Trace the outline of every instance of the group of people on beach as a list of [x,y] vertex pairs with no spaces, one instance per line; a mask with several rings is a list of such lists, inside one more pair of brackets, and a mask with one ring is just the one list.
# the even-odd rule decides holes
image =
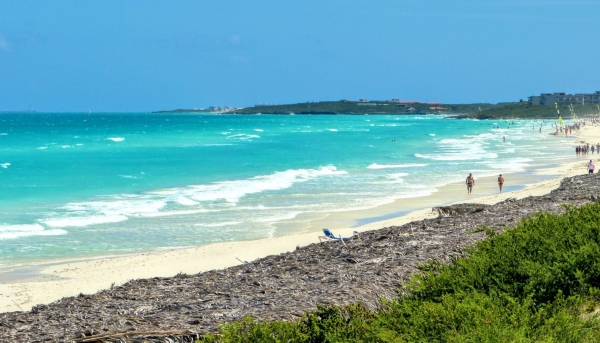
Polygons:
[[596,152],[600,155],[600,143],[593,145],[592,143],[591,147],[589,143],[585,143],[587,144],[576,146],[576,149],[575,147],[576,156],[587,156],[590,152],[591,150],[591,154],[595,154],[593,153]]
[[572,135],[572,131],[573,129],[580,130],[580,123],[575,123],[575,124],[563,127],[561,126],[556,125],[556,132],[555,134],[557,135],[564,130],[565,136]]
[[[469,175],[466,180],[467,190],[468,190],[468,194],[471,194],[472,193],[472,189],[475,183],[474,177],[473,177],[472,173],[469,173]],[[504,182],[504,179],[502,175],[503,174],[499,174],[498,180],[497,178],[500,194],[502,191],[503,186]]]
[[[600,155],[600,143],[590,145],[589,142],[581,145],[576,146],[575,151],[577,156],[586,156],[591,153],[592,154],[596,153]],[[581,126],[586,126],[586,120],[582,120],[570,125],[560,125],[557,123],[550,124],[557,129],[555,135],[563,132],[567,135],[572,134],[573,128],[577,131],[581,129]],[[475,180],[471,172],[465,182],[467,186],[467,193],[471,195]],[[595,165],[591,159],[590,159],[587,166],[588,174],[593,174],[595,169]],[[497,179],[500,193],[502,192],[504,181],[502,174],[500,174]],[[587,118],[591,124],[600,124],[600,118]],[[544,120],[539,127],[540,134],[542,131],[542,126],[548,125]],[[500,129],[500,126],[494,126],[494,129]],[[535,130],[536,128],[535,124],[531,126]],[[514,123],[506,122],[509,125]],[[502,141],[506,141],[505,136]]]

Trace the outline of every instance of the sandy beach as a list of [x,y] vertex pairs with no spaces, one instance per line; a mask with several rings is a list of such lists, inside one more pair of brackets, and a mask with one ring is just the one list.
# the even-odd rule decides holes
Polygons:
[[[510,190],[511,185],[520,185],[517,190],[498,194],[496,177],[477,178],[473,195],[467,195],[464,183],[453,183],[440,188],[438,192],[428,197],[401,199],[372,211],[336,212],[307,224],[306,233],[252,241],[222,243],[126,256],[108,257],[78,261],[68,261],[0,270],[0,312],[27,311],[37,304],[46,304],[68,296],[91,294],[114,285],[120,285],[132,279],[173,276],[179,273],[191,274],[238,265],[246,261],[290,251],[319,241],[321,227],[330,227],[335,234],[349,236],[354,231],[362,232],[392,226],[397,226],[413,221],[436,216],[431,207],[460,203],[473,202],[487,204],[494,204],[508,198],[522,198],[546,194],[558,187],[562,178],[587,173],[587,162],[596,156],[576,157],[574,153],[568,162],[530,172],[505,175],[506,181],[505,187]],[[589,125],[582,128],[573,141],[573,146],[580,142],[597,143],[600,139],[600,128]],[[368,223],[355,227],[356,219],[371,218]],[[548,140],[560,138],[549,135]]]

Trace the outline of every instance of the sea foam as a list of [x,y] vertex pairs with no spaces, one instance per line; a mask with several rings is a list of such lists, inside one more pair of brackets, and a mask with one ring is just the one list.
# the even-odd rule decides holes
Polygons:
[[120,215],[96,215],[94,216],[78,216],[57,218],[45,219],[40,220],[40,222],[48,226],[53,227],[81,227],[98,224],[113,223],[125,221],[128,219],[126,216]]
[[373,163],[366,168],[371,169],[391,169],[404,168],[408,168],[423,167],[428,165],[426,164],[418,164],[414,163],[404,164],[386,165],[382,165],[375,163]]
[[42,225],[38,224],[22,224],[20,225],[0,225],[0,240],[9,239],[13,239],[21,237],[34,236],[43,236],[62,235],[67,234],[67,231],[59,229],[46,230]]
[[227,139],[248,140],[249,140],[261,138],[259,135],[249,134],[235,134],[237,135],[232,135],[227,137]]
[[245,180],[226,181],[212,184],[193,186],[178,191],[176,192],[197,201],[209,201],[224,200],[231,203],[237,203],[239,199],[249,194],[286,189],[298,182],[304,182],[316,178],[325,176],[342,175],[347,174],[347,171],[339,170],[333,166],[329,166],[318,169],[308,169],[288,170],[281,172],[276,172],[270,175],[258,176]]

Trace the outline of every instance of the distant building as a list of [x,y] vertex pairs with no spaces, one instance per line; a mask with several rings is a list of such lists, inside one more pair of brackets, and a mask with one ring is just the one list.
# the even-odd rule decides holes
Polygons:
[[368,99],[359,99],[359,102],[368,102]]
[[397,103],[401,101],[398,99],[391,99],[391,102],[396,102]]
[[530,96],[528,99],[528,103],[533,106],[541,106],[559,104],[563,105],[568,104],[600,104],[600,91],[596,91],[595,93],[589,94],[582,93],[574,94],[568,94],[559,92],[551,93],[543,93],[538,96]]

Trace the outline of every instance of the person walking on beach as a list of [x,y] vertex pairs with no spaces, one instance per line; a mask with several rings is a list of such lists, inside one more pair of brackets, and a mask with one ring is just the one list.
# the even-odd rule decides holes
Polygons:
[[475,183],[474,178],[472,175],[472,173],[470,173],[466,180],[467,190],[468,190],[468,194],[471,194],[472,192],[472,188],[474,184]]
[[590,162],[588,164],[588,174],[593,174],[595,167],[595,166],[592,160],[590,160]]
[[498,182],[500,193],[502,193],[502,189],[504,181],[504,179],[501,173],[498,178]]

